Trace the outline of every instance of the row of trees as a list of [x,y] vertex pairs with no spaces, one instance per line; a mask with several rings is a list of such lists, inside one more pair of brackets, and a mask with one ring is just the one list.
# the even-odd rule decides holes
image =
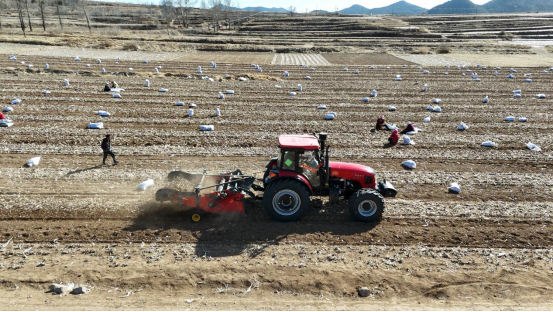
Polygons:
[[[205,21],[206,17],[210,27],[216,32],[221,24],[226,24],[229,30],[233,26],[239,25],[246,17],[240,18],[237,11],[233,11],[233,0],[161,0],[159,7],[167,25],[167,29],[169,29],[169,25],[175,21],[182,24],[184,28],[188,28],[191,20],[192,10],[198,5],[198,1],[201,1],[199,7],[203,9],[201,15]],[[84,16],[89,32],[92,32],[89,15],[89,0],[0,0],[0,15],[16,8],[17,10],[18,24],[25,36],[27,31],[33,32],[32,15],[40,16],[43,30],[47,30],[46,16],[47,10],[57,15],[57,19],[62,32],[64,27],[62,16],[65,10],[69,9],[77,14],[82,18]],[[2,29],[2,23],[0,19],[0,29]],[[157,7],[152,4],[151,7]]]
[[[206,12],[211,27],[214,31],[218,31],[221,21],[225,21],[226,24],[229,30],[232,24],[236,24],[238,19],[236,15],[233,16],[232,5],[233,5],[232,0],[201,0],[200,4],[200,8]],[[162,11],[163,15],[168,23],[176,17],[181,19],[182,23],[185,28],[189,28],[189,19],[190,11],[198,4],[198,0],[162,0],[161,3]]]
[[[49,6],[55,8],[60,27],[63,31],[63,22],[61,16],[61,7],[65,5],[76,11],[81,12],[85,17],[89,31],[91,32],[90,20],[88,14],[87,0],[10,0],[0,0],[0,15],[4,12],[8,12],[9,8],[15,7],[17,9],[18,17],[18,23],[25,37],[27,29],[31,32],[33,31],[33,24],[31,18],[31,10],[39,13],[41,19],[43,31],[47,31],[46,16],[46,10]],[[0,29],[2,29],[2,24],[0,19]]]

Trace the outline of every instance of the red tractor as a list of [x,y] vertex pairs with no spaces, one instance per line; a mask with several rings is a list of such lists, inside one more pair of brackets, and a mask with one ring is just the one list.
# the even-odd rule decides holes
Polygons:
[[[218,175],[195,175],[182,172],[170,172],[169,178],[181,177],[191,181],[200,181],[194,193],[185,193],[167,189],[160,189],[156,194],[157,201],[170,200],[195,209],[191,219],[198,222],[204,212],[222,213],[227,212],[245,212],[242,200],[246,194],[256,198],[250,190],[263,191],[263,207],[273,219],[280,221],[296,221],[308,212],[311,196],[328,196],[331,204],[339,202],[341,198],[348,199],[350,215],[357,221],[370,222],[380,219],[384,210],[384,197],[395,197],[397,192],[390,182],[384,181],[377,183],[373,168],[357,164],[329,161],[329,148],[325,145],[327,133],[320,133],[318,138],[314,135],[283,135],[279,137],[280,156],[270,160],[266,167],[262,186],[254,184],[256,178],[249,176],[243,176],[239,170],[233,173]],[[202,183],[206,177],[214,178],[219,183],[203,188]],[[215,191],[208,194],[200,194],[202,190],[214,187]]]

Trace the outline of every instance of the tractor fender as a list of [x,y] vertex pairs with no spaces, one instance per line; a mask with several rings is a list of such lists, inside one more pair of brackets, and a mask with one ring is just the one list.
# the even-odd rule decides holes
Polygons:
[[313,189],[311,184],[307,178],[302,175],[295,172],[281,171],[279,171],[278,176],[268,181],[267,185],[276,181],[286,179],[293,179],[298,180],[308,187],[308,189],[310,194],[314,193],[313,192]]

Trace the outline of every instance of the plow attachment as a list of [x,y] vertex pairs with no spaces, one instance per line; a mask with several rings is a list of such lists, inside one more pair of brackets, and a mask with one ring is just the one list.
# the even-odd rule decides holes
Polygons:
[[[161,202],[168,201],[193,209],[192,221],[197,222],[201,220],[204,213],[222,213],[237,212],[245,215],[245,206],[243,200],[247,194],[255,199],[255,194],[249,189],[262,190],[263,188],[254,184],[256,178],[252,176],[244,176],[239,169],[231,173],[215,175],[201,174],[192,174],[180,171],[174,171],[169,173],[168,180],[173,181],[179,179],[185,180],[197,185],[192,192],[182,192],[177,190],[165,188],[157,191],[155,196],[157,201]],[[202,185],[207,181],[212,182],[207,186]],[[211,189],[211,191],[206,190]]]

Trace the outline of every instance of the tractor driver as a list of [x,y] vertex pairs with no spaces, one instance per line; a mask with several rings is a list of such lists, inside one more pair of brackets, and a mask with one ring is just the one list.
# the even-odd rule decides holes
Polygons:
[[303,173],[309,180],[313,185],[318,185],[320,181],[319,180],[318,172],[319,168],[319,163],[316,156],[318,151],[308,151],[303,155],[300,156],[299,162],[299,166],[303,169]]

